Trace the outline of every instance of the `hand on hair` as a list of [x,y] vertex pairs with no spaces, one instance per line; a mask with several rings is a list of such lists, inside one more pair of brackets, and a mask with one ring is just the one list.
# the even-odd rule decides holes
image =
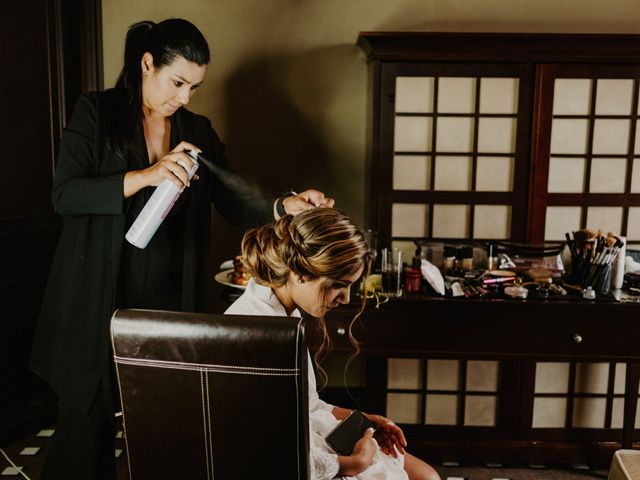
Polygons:
[[378,443],[382,451],[386,454],[397,458],[397,451],[403,454],[405,453],[405,448],[407,445],[406,439],[401,428],[397,426],[394,422],[380,415],[365,414],[370,421],[376,425],[376,430],[374,437]]
[[296,195],[288,197],[283,200],[283,203],[286,213],[294,216],[306,210],[324,207],[330,208],[334,206],[335,201],[331,198],[326,196],[318,190],[310,189]]

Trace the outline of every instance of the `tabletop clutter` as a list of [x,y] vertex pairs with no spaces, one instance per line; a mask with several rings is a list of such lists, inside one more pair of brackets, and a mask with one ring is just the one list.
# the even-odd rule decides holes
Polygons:
[[415,240],[416,250],[414,256],[407,261],[403,259],[403,252],[397,249],[383,248],[379,257],[375,253],[373,271],[360,287],[379,304],[395,297],[407,298],[418,294],[462,298],[495,298],[538,299],[571,298],[612,301],[640,301],[640,265],[636,251],[627,256],[625,238],[614,233],[585,228],[574,232],[566,232],[566,242],[532,245],[501,241],[477,242],[470,244],[451,244],[431,241]]

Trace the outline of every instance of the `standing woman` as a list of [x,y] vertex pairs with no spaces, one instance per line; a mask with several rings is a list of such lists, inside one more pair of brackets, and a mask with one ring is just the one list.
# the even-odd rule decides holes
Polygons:
[[[285,213],[293,214],[317,206],[332,206],[333,201],[314,189],[279,199],[274,203],[254,202],[202,166],[190,183],[187,173],[193,162],[184,150],[195,150],[213,162],[218,171],[231,171],[221,142],[208,119],[183,108],[204,79],[209,59],[208,44],[199,30],[187,20],[169,19],[156,24],[147,21],[134,24],[127,34],[124,64],[114,89],[82,95],[62,136],[52,197],[56,211],[64,217],[64,225],[52,266],[32,351],[32,370],[48,381],[61,400],[54,441],[43,468],[42,479],[76,478],[95,479],[114,479],[114,413],[116,405],[109,336],[110,317],[115,308],[142,308],[200,311],[206,306],[206,294],[211,277],[209,256],[211,201],[231,225],[254,226]],[[167,178],[184,191],[146,248],[141,250],[124,241],[125,234],[158,184]]]
[[[246,269],[252,276],[244,293],[227,309],[226,314],[245,315],[300,316],[302,310],[316,319],[324,337],[319,353],[326,349],[328,338],[324,317],[327,311],[349,303],[351,286],[362,277],[367,275],[370,263],[369,250],[363,235],[349,218],[331,207],[306,211],[295,217],[288,215],[271,225],[247,231],[242,242],[242,259]],[[326,435],[342,420],[351,414],[351,410],[324,403],[317,394],[314,369],[309,365],[309,414],[311,443],[312,479],[317,480],[330,480],[337,476],[366,480],[440,480],[439,475],[431,466],[405,451],[406,443],[402,430],[390,420],[379,415],[366,414],[376,426],[375,441],[372,429],[368,430],[354,447],[352,455],[347,456],[337,455],[325,442]],[[360,316],[365,306],[366,296],[353,322]],[[357,349],[357,344],[349,332],[349,338]]]

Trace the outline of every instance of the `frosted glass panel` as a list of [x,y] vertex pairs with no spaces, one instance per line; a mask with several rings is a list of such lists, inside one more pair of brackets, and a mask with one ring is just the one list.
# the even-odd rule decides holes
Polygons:
[[509,157],[477,157],[476,185],[476,191],[486,191],[507,192],[513,190],[514,167],[515,163],[514,159]]
[[626,154],[628,149],[629,131],[630,121],[626,120],[596,119],[594,124],[593,154]]
[[614,388],[614,394],[624,394],[625,392],[626,368],[626,364],[622,363],[616,363],[615,373]]
[[473,238],[488,239],[508,239],[511,235],[511,206],[505,205],[476,205],[474,213],[474,227]]
[[532,428],[563,428],[565,425],[567,398],[552,398],[538,397],[534,399],[532,426]]
[[517,120],[510,118],[479,118],[478,148],[478,152],[497,153],[513,153],[515,150],[515,144],[517,125]]
[[469,360],[467,363],[467,372],[466,391],[496,392],[498,390],[499,362],[497,361],[485,361]]
[[556,79],[554,92],[553,111],[553,115],[587,115],[590,113],[591,79]]
[[606,393],[608,384],[609,372],[609,363],[578,363],[576,367],[575,391],[579,393]]
[[388,388],[409,389],[417,389],[421,388],[420,379],[420,360],[416,359],[398,359],[390,358],[388,361]]
[[442,157],[436,157],[435,176],[435,181],[434,186],[435,190],[454,191],[470,191],[472,182],[472,161],[471,157],[444,156]]
[[551,206],[546,209],[545,232],[545,240],[549,240],[553,241],[565,239],[565,234],[566,232],[578,230],[580,227],[581,207],[569,207]]
[[631,193],[640,193],[640,159],[637,158],[633,160],[632,176],[631,185]]
[[620,233],[622,222],[622,215],[623,211],[622,207],[588,207],[587,216],[587,222],[586,227],[594,229],[599,229],[605,232],[613,231],[614,232]]
[[420,420],[420,401],[421,397],[417,394],[389,393],[387,395],[387,407],[386,416],[390,419],[397,423],[419,424]]
[[392,204],[392,236],[397,237],[423,237],[428,236],[428,219],[429,209],[427,204],[401,204]]
[[627,229],[627,239],[633,241],[640,240],[640,207],[630,207],[629,209]]
[[427,365],[427,390],[457,390],[459,387],[459,360],[447,360],[429,359]]
[[554,119],[552,123],[551,146],[551,154],[584,154],[587,150],[588,121],[579,119]]
[[430,151],[431,147],[432,123],[432,119],[423,117],[395,117],[394,148],[395,151],[420,152],[425,152]]
[[440,238],[467,238],[469,234],[469,213],[470,209],[468,205],[434,205],[433,212],[433,237]]
[[496,422],[496,412],[497,398],[494,396],[480,396],[468,395],[465,399],[464,425],[469,426],[495,426]]
[[458,397],[455,395],[444,395],[428,394],[426,397],[426,424],[439,425],[457,425],[457,413]]
[[482,78],[480,88],[480,113],[505,114],[517,113],[518,101],[518,91],[519,79],[515,78]]
[[622,428],[623,426],[624,402],[624,398],[614,398],[612,404],[612,409],[611,428]]
[[605,415],[606,399],[602,398],[574,398],[574,407],[572,425],[575,428],[604,428]]
[[549,165],[548,192],[553,193],[579,193],[584,192],[586,164],[585,158],[567,158],[551,157]]
[[473,118],[463,118],[439,117],[436,135],[436,150],[440,152],[471,152],[473,149]]
[[623,193],[625,188],[626,172],[627,159],[623,158],[592,158],[590,181],[590,193]]
[[396,77],[396,112],[409,113],[431,113],[433,109],[434,77]]
[[631,115],[633,106],[632,107],[633,85],[634,81],[629,79],[601,79],[597,81],[596,106],[596,115]]
[[640,121],[636,121],[635,144],[634,142],[634,154],[636,155],[640,155],[640,129],[639,131],[640,125]]
[[431,163],[429,158],[425,156],[406,156],[402,155],[394,157],[393,174],[393,189],[398,190],[429,190],[430,186],[431,167]]
[[475,109],[475,78],[459,77],[442,77],[439,79],[438,92],[438,113],[474,113]]
[[[611,428],[622,428],[623,424],[624,402],[624,398],[614,398],[612,406],[612,419]],[[638,402],[637,406],[635,422],[635,428],[640,428],[640,402]]]
[[536,394],[543,393],[568,393],[569,369],[569,363],[565,362],[536,362],[536,368],[535,387],[534,391]]

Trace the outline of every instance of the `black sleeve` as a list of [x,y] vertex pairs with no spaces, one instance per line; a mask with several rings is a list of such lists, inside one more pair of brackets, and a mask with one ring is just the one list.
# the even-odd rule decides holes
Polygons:
[[85,94],[79,98],[68,126],[64,131],[61,139],[52,195],[52,200],[55,210],[62,215],[102,214],[111,215],[120,215],[123,211],[124,187],[124,172],[106,175],[97,175],[97,164],[96,131],[98,127],[98,102],[95,94]]

